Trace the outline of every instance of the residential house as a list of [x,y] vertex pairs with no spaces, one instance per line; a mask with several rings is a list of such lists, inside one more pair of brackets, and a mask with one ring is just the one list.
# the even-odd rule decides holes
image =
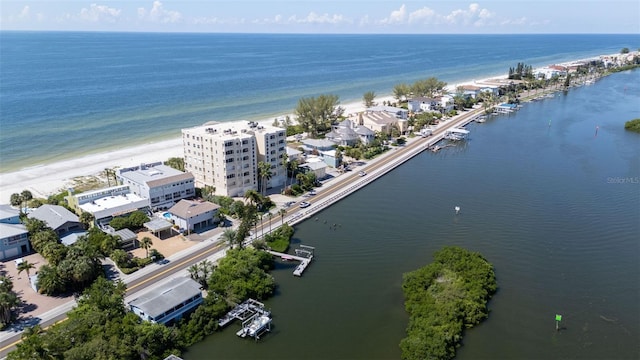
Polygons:
[[418,112],[422,112],[435,111],[439,102],[435,98],[421,97],[415,97],[408,100],[408,107],[409,111],[416,113]]
[[13,208],[8,205],[0,205],[0,260],[4,260],[20,256],[25,255],[31,252],[31,248],[28,237],[28,232],[25,226],[20,223],[19,210]]
[[396,127],[400,134],[405,134],[408,130],[408,120],[396,118],[394,115],[384,112],[366,111],[358,115],[358,124],[366,127],[375,132],[386,134],[390,134],[393,127]]
[[366,111],[375,112],[385,112],[390,114],[399,119],[404,119],[404,120],[408,119],[409,110],[402,108],[390,106],[374,106],[366,109]]
[[144,198],[149,199],[152,210],[166,209],[172,206],[180,200],[195,197],[195,186],[193,173],[183,172],[166,165],[161,162],[149,164],[142,164],[139,166],[121,169],[117,173],[117,177],[121,184],[128,185],[132,193]]
[[326,168],[329,166],[321,158],[317,157],[309,157],[307,162],[299,166],[299,170],[305,173],[309,172],[313,172],[318,180],[322,179],[326,177]]
[[201,286],[199,283],[188,277],[180,277],[171,280],[167,283],[148,292],[128,302],[129,307],[131,311],[145,321],[155,323],[164,324],[181,319],[183,315],[193,310],[200,305],[203,301]]
[[171,217],[170,218],[176,226],[177,225],[180,229],[190,231],[196,231],[214,225],[214,218],[218,213],[220,206],[216,204],[206,201],[201,201],[185,200],[183,199],[168,210]]
[[61,206],[57,205],[45,204],[30,212],[27,216],[32,219],[38,219],[44,222],[58,234],[61,238],[70,233],[83,231],[83,227],[79,220],[78,216]]

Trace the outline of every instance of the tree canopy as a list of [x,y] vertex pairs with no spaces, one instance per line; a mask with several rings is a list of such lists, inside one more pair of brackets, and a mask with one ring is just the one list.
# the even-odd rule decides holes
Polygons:
[[472,327],[488,316],[487,302],[497,289],[493,266],[478,253],[469,251],[459,247],[446,247],[435,253],[434,262],[420,269],[404,274],[402,286],[405,298],[405,307],[410,316],[409,324],[407,328],[407,337],[401,341],[402,358],[406,360],[423,359],[452,359],[461,340],[463,329]]
[[305,131],[309,133],[312,138],[317,138],[319,134],[327,132],[331,127],[331,123],[341,116],[344,110],[339,107],[339,97],[336,95],[319,95],[321,96],[304,98],[299,99],[298,104],[294,112],[297,118],[298,123]]

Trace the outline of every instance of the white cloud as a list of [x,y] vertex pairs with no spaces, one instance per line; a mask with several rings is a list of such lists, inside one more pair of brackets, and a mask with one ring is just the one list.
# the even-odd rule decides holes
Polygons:
[[28,5],[24,7],[18,16],[19,19],[26,19],[30,18],[30,8]]
[[494,17],[494,14],[488,10],[483,8],[481,9],[479,4],[473,3],[469,5],[468,9],[458,9],[453,11],[449,14],[444,17],[447,22],[451,24],[462,25],[468,25],[472,24],[478,26],[487,25],[490,19]]
[[408,18],[409,23],[430,23],[436,21],[438,16],[435,11],[427,7],[422,8],[410,13]]
[[111,23],[116,22],[119,18],[121,13],[120,9],[113,8],[103,5],[91,4],[89,8],[81,8],[79,15],[79,19],[83,21],[94,22],[107,22]]
[[347,19],[341,14],[336,14],[330,15],[327,13],[322,14],[318,14],[312,11],[305,17],[299,19],[296,15],[289,17],[289,23],[296,23],[319,24],[330,24],[351,23],[351,20]]
[[406,5],[402,4],[400,8],[396,10],[394,10],[390,13],[389,17],[383,19],[379,21],[379,23],[384,24],[401,24],[405,22],[406,14]]
[[169,10],[165,9],[163,5],[160,1],[154,1],[151,9],[148,11],[144,8],[138,8],[138,18],[142,20],[165,24],[174,23],[178,23],[182,21],[183,17],[181,13],[177,11]]

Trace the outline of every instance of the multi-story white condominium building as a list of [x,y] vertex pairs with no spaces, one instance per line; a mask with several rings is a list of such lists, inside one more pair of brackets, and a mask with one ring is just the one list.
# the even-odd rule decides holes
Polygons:
[[271,177],[267,183],[267,188],[275,187],[284,184],[285,170],[281,163],[285,153],[286,131],[276,127],[260,125],[254,122],[234,122],[232,123],[215,123],[182,130],[185,161],[185,170],[190,172],[194,175],[196,186],[203,187],[207,185],[214,187],[216,194],[228,196],[243,196],[247,190],[258,190],[259,177],[258,162],[264,162],[270,164],[271,170]]
[[195,196],[195,190],[194,177],[191,173],[183,172],[157,162],[119,170],[117,176],[119,181],[124,185],[128,185],[132,193],[150,200],[150,205],[153,210],[162,209],[168,209],[182,199],[187,199]]

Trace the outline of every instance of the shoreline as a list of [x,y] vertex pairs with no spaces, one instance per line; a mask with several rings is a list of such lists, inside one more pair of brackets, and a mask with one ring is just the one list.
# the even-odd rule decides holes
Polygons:
[[[31,191],[35,198],[45,198],[74,185],[74,179],[85,177],[102,177],[101,172],[108,168],[120,168],[161,161],[165,161],[171,157],[183,157],[182,139],[180,135],[170,139],[136,145],[117,150],[105,151],[79,157],[75,157],[50,163],[32,165],[15,171],[0,174],[0,203],[9,203],[11,194],[27,190]],[[459,82],[452,84],[447,84],[446,89],[452,90],[459,86],[487,83],[491,80],[503,80],[507,78],[506,74]],[[338,105],[345,109],[345,114],[363,111],[365,106],[360,101]],[[392,94],[378,94],[375,100],[379,105],[384,101],[396,102]],[[616,54],[609,54],[563,62],[557,65],[567,65],[578,62]],[[286,116],[293,116],[293,113],[287,113],[266,119],[258,120],[258,122],[271,124],[275,118],[282,118]],[[234,121],[242,121],[241,118]]]

